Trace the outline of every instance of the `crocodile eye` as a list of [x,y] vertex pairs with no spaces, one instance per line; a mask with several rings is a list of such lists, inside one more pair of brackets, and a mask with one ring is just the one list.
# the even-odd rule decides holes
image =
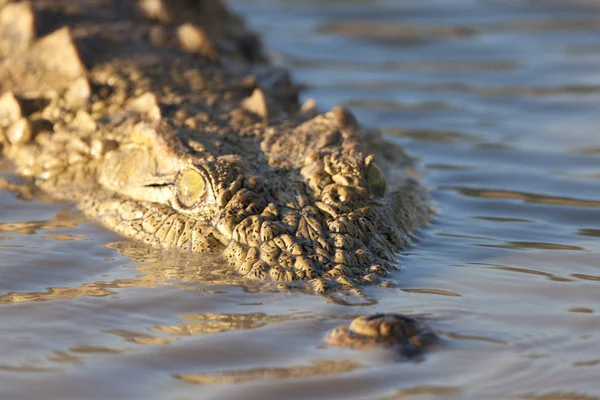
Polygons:
[[384,173],[382,169],[374,162],[370,162],[367,169],[367,181],[369,188],[370,192],[374,195],[381,198],[384,194],[386,189],[386,183]]
[[179,179],[177,185],[177,196],[180,203],[184,206],[189,208],[195,205],[205,191],[205,182],[200,173],[193,169],[189,169],[183,173]]

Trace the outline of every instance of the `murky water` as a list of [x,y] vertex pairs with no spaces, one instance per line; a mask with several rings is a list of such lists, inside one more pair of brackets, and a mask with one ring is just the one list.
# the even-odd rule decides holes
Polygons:
[[[420,160],[423,181],[431,190],[439,212],[431,226],[420,233],[417,244],[400,256],[404,269],[394,274],[397,289],[367,288],[370,301],[355,305],[339,305],[319,296],[258,291],[255,287],[198,284],[193,264],[172,254],[146,254],[138,247],[121,243],[117,236],[86,220],[67,205],[22,200],[0,191],[0,399],[368,399],[432,398],[455,399],[600,399],[600,133],[600,3],[566,1],[471,0],[237,1],[232,3],[262,33],[276,60],[292,69],[296,80],[307,85],[304,97],[314,97],[322,109],[345,103],[365,125],[378,127]],[[444,343],[416,361],[402,362],[384,352],[365,353],[321,346],[325,332],[358,314],[376,311],[399,312],[422,316],[444,337]]]

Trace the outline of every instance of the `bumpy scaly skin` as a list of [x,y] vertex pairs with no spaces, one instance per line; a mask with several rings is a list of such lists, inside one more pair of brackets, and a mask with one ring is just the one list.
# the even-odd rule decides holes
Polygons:
[[55,198],[75,201],[82,212],[124,236],[155,246],[197,253],[217,253],[247,278],[284,282],[309,281],[317,293],[338,286],[349,289],[377,281],[397,265],[395,252],[409,244],[409,233],[426,222],[431,214],[420,186],[402,174],[410,162],[401,149],[381,142],[375,135],[363,132],[350,112],[340,107],[319,115],[314,107],[297,105],[297,91],[285,70],[267,65],[257,38],[246,31],[242,22],[217,1],[205,2],[142,0],[138,2],[51,0],[7,4],[0,12],[0,84],[4,93],[0,100],[0,146],[21,173]]

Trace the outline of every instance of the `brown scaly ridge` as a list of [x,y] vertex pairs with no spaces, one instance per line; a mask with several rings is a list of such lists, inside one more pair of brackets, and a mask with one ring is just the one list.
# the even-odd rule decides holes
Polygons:
[[407,173],[412,161],[399,147],[384,142],[376,133],[363,129],[349,110],[339,107],[320,114],[313,101],[298,105],[298,89],[285,69],[270,66],[257,36],[247,30],[242,20],[218,1],[188,1],[41,0],[6,4],[0,11],[0,145],[4,155],[14,163],[17,172],[54,198],[75,202],[82,212],[123,236],[152,246],[194,253],[217,254],[240,275],[248,279],[269,280],[284,284],[307,282],[317,294],[340,288],[359,292],[362,285],[380,282],[398,264],[396,252],[410,244],[410,234],[429,220],[431,212],[424,189]]

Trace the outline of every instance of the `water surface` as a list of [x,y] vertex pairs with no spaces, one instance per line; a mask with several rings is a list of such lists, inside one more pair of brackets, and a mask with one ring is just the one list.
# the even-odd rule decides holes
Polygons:
[[[367,288],[367,300],[342,305],[324,297],[272,291],[220,282],[216,270],[214,284],[200,283],[196,261],[122,242],[118,236],[83,218],[69,205],[19,199],[14,194],[0,191],[0,399],[398,399],[402,398],[471,399],[600,399],[600,264],[600,134],[600,6],[592,1],[358,0],[316,1],[237,0],[230,2],[262,33],[275,61],[292,69],[295,79],[306,86],[303,98],[313,97],[324,111],[339,103],[352,109],[364,125],[379,128],[418,159],[423,182],[431,191],[438,213],[431,226],[420,232],[414,246],[399,256],[403,269],[393,274],[397,288]],[[364,353],[321,345],[325,332],[357,315],[376,311],[405,313],[422,317],[442,335],[444,344],[418,359],[406,362],[383,352]],[[1,164],[0,173],[9,175],[9,167]]]

